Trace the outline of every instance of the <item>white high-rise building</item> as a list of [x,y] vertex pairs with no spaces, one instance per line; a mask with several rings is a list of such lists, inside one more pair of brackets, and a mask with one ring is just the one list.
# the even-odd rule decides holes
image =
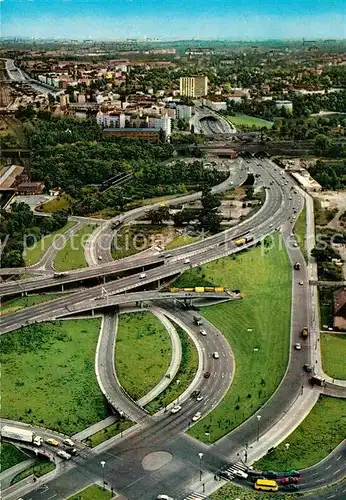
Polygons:
[[192,108],[191,106],[183,105],[177,105],[176,110],[176,117],[179,119],[185,119],[187,120],[191,118],[192,114]]
[[160,127],[164,132],[167,138],[168,137],[171,135],[171,118],[165,115],[166,116],[162,116],[160,122],[161,120],[161,127]]

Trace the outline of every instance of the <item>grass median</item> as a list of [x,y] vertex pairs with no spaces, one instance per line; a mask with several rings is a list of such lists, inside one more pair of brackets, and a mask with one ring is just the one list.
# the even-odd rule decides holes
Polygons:
[[34,474],[36,477],[40,477],[55,469],[55,464],[54,464],[48,460],[44,459],[40,459],[35,462],[35,464],[22,471],[18,474],[12,479],[11,484],[12,485]]
[[171,360],[172,350],[169,334],[163,324],[154,315],[149,312],[136,312],[120,315],[118,329],[115,352],[115,359],[116,371],[120,384],[134,400],[138,400],[149,392],[165,376]]
[[191,383],[197,371],[198,365],[198,354],[195,345],[188,335],[183,329],[173,322],[179,336],[181,342],[182,354],[180,366],[176,375],[167,388],[156,398],[144,407],[149,411],[150,415],[155,413],[177,399],[188,387]]
[[68,500],[107,500],[112,499],[114,495],[109,491],[104,489],[100,486],[94,484],[80,491],[74,495],[70,497],[68,497]]
[[0,309],[0,317],[9,314],[16,312],[24,308],[28,307],[61,297],[61,294],[37,294],[33,295],[30,295],[9,300],[1,302]]
[[87,262],[85,258],[84,251],[85,246],[90,235],[95,230],[96,226],[95,224],[89,224],[83,227],[70,239],[66,243],[64,247],[57,254],[54,262],[54,266],[57,271],[65,271],[73,269],[78,269],[82,268],[87,267]]
[[235,359],[235,372],[232,384],[221,403],[206,417],[199,422],[189,431],[191,435],[206,442],[206,432],[210,433],[210,440],[215,441],[238,426],[258,410],[272,395],[284,375],[288,361],[290,332],[291,280],[291,269],[286,252],[280,245],[279,235],[275,235],[272,247],[261,246],[234,256],[221,259],[184,273],[175,283],[175,286],[201,286],[205,285],[224,286],[229,289],[240,289],[244,300],[224,303],[201,309],[202,315],[219,329],[230,343]]
[[108,410],[98,386],[94,370],[95,352],[100,329],[100,318],[90,319],[56,321],[32,325],[2,336],[2,377],[1,392],[2,400],[1,417],[31,423],[72,435],[101,420],[108,415]]
[[335,379],[341,379],[346,380],[346,334],[338,334],[334,335],[328,334],[321,334],[321,344],[322,358],[323,370],[326,374]]
[[0,465],[0,473],[20,463],[29,458],[28,455],[26,455],[19,449],[11,444],[3,442],[5,443],[0,443],[0,454],[1,458]]
[[306,208],[304,204],[304,207],[296,221],[294,228],[294,233],[297,241],[301,250],[301,251],[307,263],[308,256],[306,248]]
[[[311,466],[317,463],[327,456],[346,437],[346,400],[329,397],[321,395],[317,403],[296,430],[271,453],[260,460],[256,463],[256,468],[283,471],[290,469],[303,469]],[[288,450],[286,446],[287,442],[289,445]]]
[[76,224],[75,222],[69,221],[60,229],[44,237],[40,240],[36,242],[36,244],[32,246],[27,248],[23,254],[25,263],[26,266],[30,266],[34,264],[40,260],[46,252],[51,245],[55,242],[58,237]]

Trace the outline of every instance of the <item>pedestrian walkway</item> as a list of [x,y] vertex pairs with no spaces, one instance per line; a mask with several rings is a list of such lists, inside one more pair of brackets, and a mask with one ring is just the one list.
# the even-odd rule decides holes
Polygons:
[[81,441],[84,440],[90,436],[110,425],[118,420],[114,415],[112,415],[92,425],[80,432],[72,436],[73,439]]
[[192,493],[183,499],[186,500],[204,500],[208,498],[206,495],[199,493]]

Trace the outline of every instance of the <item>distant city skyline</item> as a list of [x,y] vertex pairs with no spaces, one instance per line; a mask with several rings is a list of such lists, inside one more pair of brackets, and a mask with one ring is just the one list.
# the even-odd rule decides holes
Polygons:
[[287,2],[267,0],[251,0],[244,2],[229,0],[190,0],[181,4],[172,0],[116,0],[49,0],[0,0],[1,20],[1,37],[85,39],[104,40],[133,38],[142,39],[146,37],[165,39],[226,39],[249,40],[317,38],[346,38],[346,11],[343,0],[291,0]]

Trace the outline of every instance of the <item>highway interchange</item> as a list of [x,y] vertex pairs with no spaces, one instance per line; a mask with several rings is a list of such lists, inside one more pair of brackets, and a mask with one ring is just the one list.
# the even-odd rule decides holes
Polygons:
[[[302,328],[308,323],[309,278],[300,250],[292,244],[293,210],[298,214],[302,207],[303,197],[295,188],[290,179],[268,160],[240,161],[239,178],[234,184],[241,183],[249,168],[260,175],[260,181],[267,187],[265,203],[257,213],[240,225],[194,244],[168,252],[173,256],[167,257],[167,252],[160,252],[150,257],[124,259],[115,263],[107,263],[71,273],[64,278],[44,277],[0,284],[0,294],[9,296],[24,292],[113,274],[145,270],[146,277],[140,281],[137,272],[104,284],[86,288],[61,298],[8,315],[2,321],[2,334],[33,322],[53,319],[98,306],[98,301],[105,306],[121,301],[122,293],[140,289],[131,293],[134,302],[145,300],[141,288],[178,274],[185,270],[243,249],[236,246],[234,240],[248,230],[256,242],[280,229],[286,242],[291,264],[298,261],[302,264],[300,270],[293,273],[291,341],[290,362],[284,378],[275,394],[261,409],[261,432],[258,449],[269,448],[267,436],[280,419],[299,399],[310,398],[312,405],[318,398],[319,390],[311,387],[301,365],[313,362],[313,348],[294,350],[294,343],[299,340]],[[27,499],[65,498],[74,492],[100,479],[100,460],[107,462],[105,477],[108,484],[127,498],[154,499],[159,493],[166,493],[175,498],[183,498],[200,486],[197,454],[203,452],[203,481],[212,480],[215,472],[227,464],[237,462],[246,442],[255,449],[257,428],[257,419],[255,414],[238,428],[211,447],[200,443],[183,434],[190,424],[192,415],[201,408],[203,414],[218,404],[231,382],[234,368],[232,353],[222,334],[211,325],[206,325],[207,337],[198,335],[198,328],[193,325],[191,312],[175,309],[162,295],[164,310],[187,326],[197,338],[205,353],[217,351],[223,354],[219,363],[208,355],[203,362],[203,368],[213,374],[209,379],[199,378],[197,387],[202,389],[205,398],[199,403],[189,397],[175,416],[165,412],[151,418],[140,408],[136,407],[138,425],[125,437],[102,445],[100,452],[86,450],[64,466],[64,470],[46,484],[49,489],[32,491],[23,497]],[[344,445],[326,460],[322,474],[320,464],[302,473],[301,489],[310,489],[332,483],[346,475],[346,451]],[[103,261],[109,261],[109,245],[99,244],[101,237],[111,242],[111,223],[101,226],[90,253],[95,259],[103,251]],[[153,471],[143,469],[142,462],[147,455],[158,450],[171,454],[171,461],[161,468]],[[143,214],[144,208],[126,216],[122,223]],[[313,498],[330,498],[324,493],[318,493]],[[344,493],[342,484],[335,489],[336,494]],[[106,349],[113,358],[113,350]],[[105,364],[109,372],[110,361]],[[184,263],[187,256],[191,262]],[[4,498],[18,498],[14,495]],[[129,404],[125,397],[124,405]]]

